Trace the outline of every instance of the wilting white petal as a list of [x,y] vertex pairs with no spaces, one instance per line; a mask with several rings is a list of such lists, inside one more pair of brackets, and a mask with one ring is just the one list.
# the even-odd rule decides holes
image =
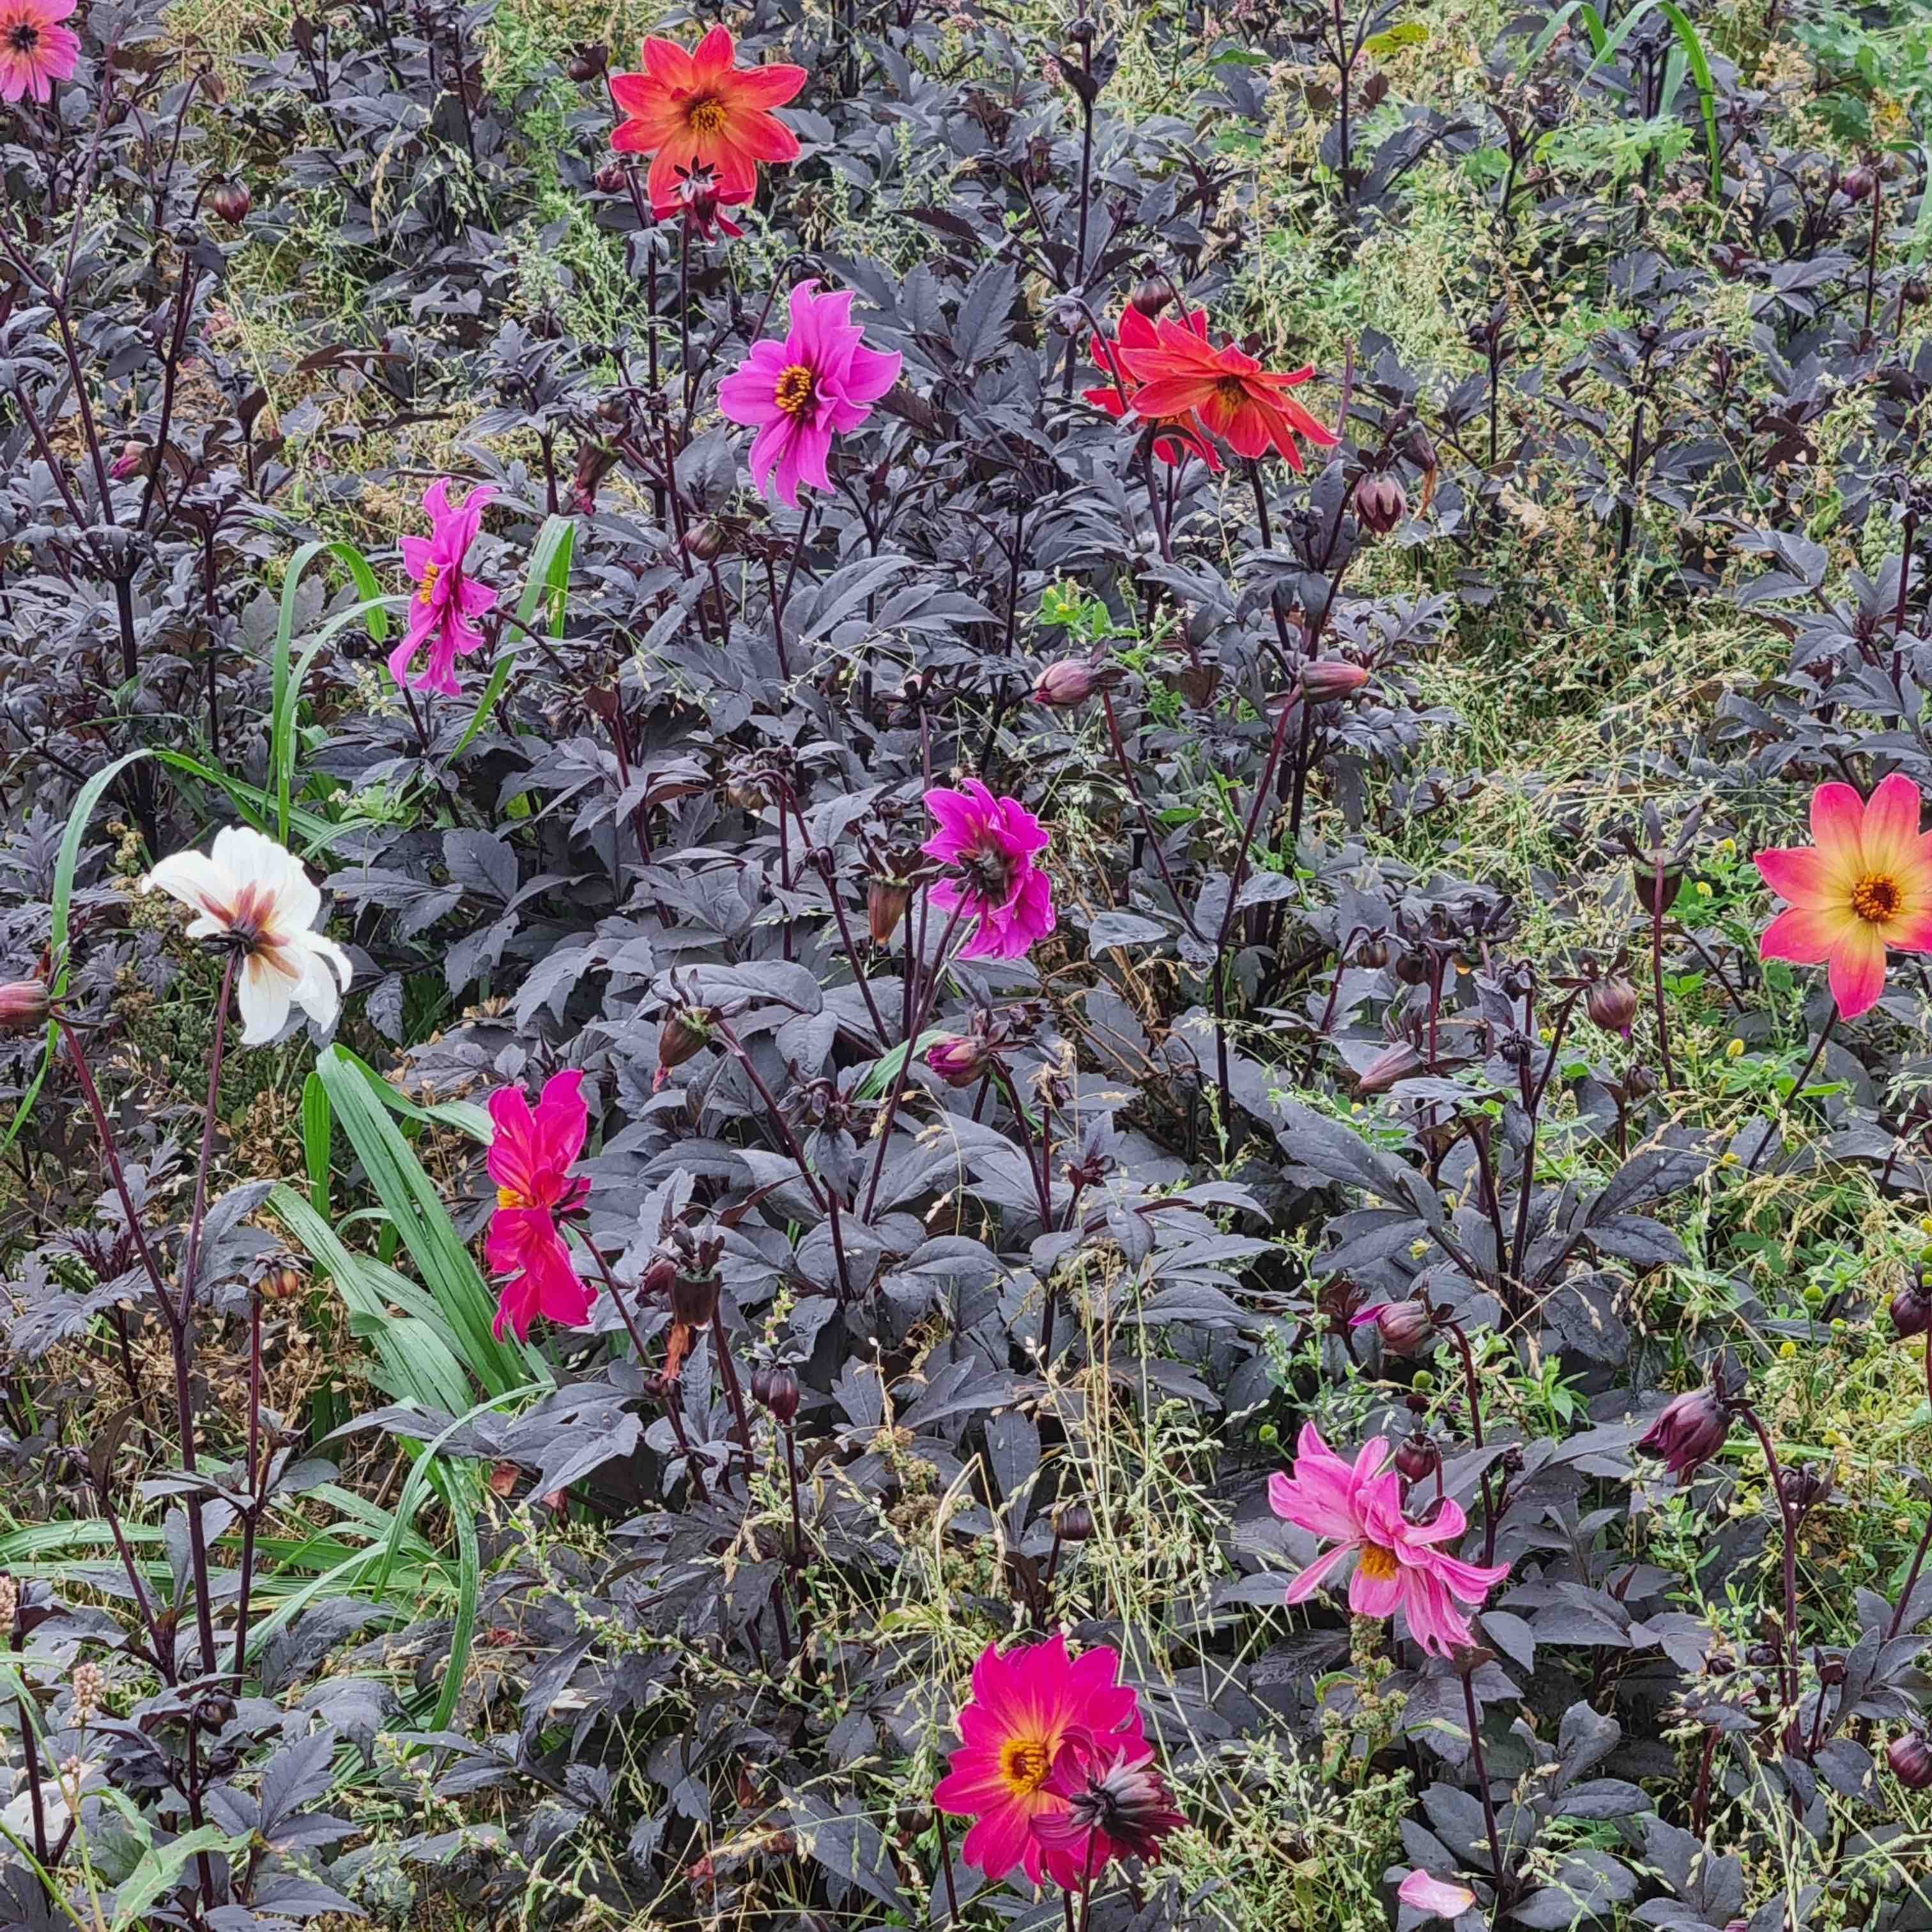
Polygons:
[[266,1045],[273,1041],[286,1026],[297,982],[263,956],[256,955],[244,960],[236,981],[237,1001],[244,1024],[241,1042],[245,1046]]

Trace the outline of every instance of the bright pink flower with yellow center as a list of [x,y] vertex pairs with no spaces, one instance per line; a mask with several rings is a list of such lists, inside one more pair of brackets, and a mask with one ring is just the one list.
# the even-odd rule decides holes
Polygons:
[[1088,1848],[1084,1834],[1051,1846],[1035,1828],[1037,1821],[1066,1812],[1070,1801],[1056,1786],[1055,1771],[1070,1749],[1081,1766],[1095,1762],[1109,1769],[1117,1754],[1139,1764],[1151,1754],[1142,1733],[1136,1692],[1118,1682],[1119,1654],[1103,1646],[1072,1659],[1063,1638],[1001,1653],[990,1644],[974,1664],[972,1698],[959,1714],[958,1727],[963,1742],[934,1792],[934,1803],[948,1814],[975,1818],[962,1844],[962,1857],[996,1882],[1019,1867],[1036,1885],[1051,1868],[1058,1882],[1078,1886]]
[[41,104],[51,99],[52,81],[70,78],[76,70],[80,47],[78,36],[61,22],[74,14],[76,0],[0,0],[0,102],[15,104],[25,97]]
[[1852,1018],[1874,1005],[1884,989],[1887,951],[1932,952],[1932,837],[1920,833],[1920,791],[1903,773],[1885,778],[1865,802],[1850,785],[1834,782],[1817,787],[1810,807],[1814,847],[1772,849],[1756,854],[1756,864],[1768,886],[1792,904],[1774,919],[1760,939],[1760,958],[1827,965],[1829,987],[1844,1016]]
[[[442,478],[430,486],[423,502],[433,526],[429,538],[404,536],[399,544],[405,568],[418,586],[410,601],[406,636],[388,657],[388,670],[398,683],[456,697],[461,692],[454,671],[455,659],[481,649],[486,640],[474,621],[497,603],[497,591],[469,576],[464,567],[468,551],[479,532],[484,509],[496,494],[491,485],[480,485],[470,491],[460,506],[452,507],[448,494],[452,478]],[[412,680],[409,668],[419,652],[427,653],[424,669]]]
[[1194,414],[1207,430],[1228,442],[1244,459],[1258,459],[1272,446],[1298,471],[1304,467],[1296,436],[1324,447],[1334,446],[1338,439],[1286,392],[1313,375],[1312,366],[1286,373],[1267,373],[1255,359],[1230,344],[1216,347],[1207,340],[1204,332],[1165,318],[1156,325],[1154,345],[1141,349],[1122,345],[1118,353],[1126,374],[1141,386],[1132,393],[1132,408],[1142,419],[1166,423]]
[[721,25],[710,28],[693,51],[655,35],[645,40],[642,52],[644,72],[612,75],[610,83],[613,98],[627,117],[611,135],[614,149],[653,156],[646,182],[654,212],[663,218],[679,211],[679,179],[708,169],[716,179],[718,202],[728,206],[749,203],[756,194],[758,164],[794,161],[802,151],[796,136],[771,110],[792,100],[807,82],[806,69],[783,64],[738,69],[734,36]]
[[958,868],[959,878],[940,880],[931,889],[931,903],[940,910],[974,917],[976,925],[959,956],[1018,959],[1056,927],[1050,880],[1034,857],[1049,843],[1049,836],[1030,812],[1011,797],[996,797],[978,780],[968,779],[963,791],[937,787],[926,792],[924,802],[940,828],[920,849],[928,856]]
[[846,290],[818,295],[817,281],[808,279],[794,286],[790,296],[790,329],[782,344],[766,339],[754,344],[747,358],[718,388],[719,410],[730,421],[758,428],[748,458],[754,481],[762,490],[772,487],[787,505],[796,509],[801,481],[824,491],[832,489],[827,464],[834,436],[854,431],[871,417],[872,404],[893,386],[902,363],[898,353],[874,351],[864,345],[862,329],[849,321],[853,295]]
[[570,1178],[568,1171],[582,1153],[589,1114],[580,1092],[581,1071],[569,1069],[550,1077],[534,1111],[520,1088],[500,1088],[488,1102],[495,1132],[488,1155],[488,1172],[497,1186],[497,1207],[492,1217],[485,1250],[492,1271],[511,1276],[502,1290],[492,1330],[500,1340],[507,1328],[523,1340],[538,1316],[570,1327],[586,1327],[594,1294],[578,1276],[556,1220],[580,1207],[590,1189],[587,1178]]
[[1355,1559],[1348,1588],[1348,1606],[1357,1615],[1386,1618],[1400,1608],[1424,1651],[1442,1656],[1471,1642],[1471,1626],[1454,1604],[1480,1607],[1491,1588],[1508,1575],[1508,1565],[1484,1566],[1450,1556],[1438,1546],[1460,1538],[1467,1527],[1464,1511],[1450,1499],[1440,1500],[1428,1522],[1412,1522],[1403,1513],[1400,1480],[1390,1465],[1390,1445],[1379,1436],[1366,1442],[1352,1465],[1332,1451],[1313,1426],[1304,1424],[1299,1436],[1294,1472],[1270,1477],[1269,1499],[1276,1515],[1336,1545],[1288,1582],[1285,1600],[1298,1604],[1315,1593],[1345,1562]]

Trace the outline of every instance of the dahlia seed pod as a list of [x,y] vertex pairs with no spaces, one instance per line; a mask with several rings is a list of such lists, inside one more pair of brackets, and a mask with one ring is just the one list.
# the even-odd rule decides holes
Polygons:
[[658,1046],[658,1063],[661,1068],[674,1068],[686,1061],[708,1042],[710,1035],[710,1015],[698,1010],[686,1010],[668,1014],[661,1024]]
[[721,1280],[716,1272],[692,1273],[680,1270],[673,1282],[670,1294],[671,1312],[674,1321],[694,1330],[709,1325],[717,1310]]

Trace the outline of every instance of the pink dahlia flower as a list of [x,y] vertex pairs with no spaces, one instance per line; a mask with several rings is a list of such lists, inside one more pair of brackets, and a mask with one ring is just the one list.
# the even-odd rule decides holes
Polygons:
[[1476,1565],[1448,1556],[1438,1546],[1458,1538],[1468,1526],[1463,1510],[1445,1497],[1427,1523],[1412,1522],[1403,1514],[1400,1480],[1390,1468],[1388,1442],[1379,1436],[1365,1443],[1352,1466],[1333,1452],[1313,1426],[1304,1424],[1299,1435],[1294,1474],[1274,1474],[1270,1480],[1270,1503],[1276,1515],[1336,1545],[1288,1582],[1285,1600],[1299,1604],[1316,1592],[1351,1556],[1355,1559],[1348,1589],[1348,1606],[1358,1615],[1386,1618],[1400,1608],[1424,1651],[1442,1656],[1472,1641],[1471,1628],[1455,1601],[1479,1608],[1491,1588],[1508,1575],[1508,1566]]
[[[498,592],[466,574],[466,555],[479,531],[483,510],[496,494],[491,485],[478,485],[455,508],[450,505],[448,494],[452,479],[443,477],[430,486],[423,502],[433,526],[430,537],[403,536],[399,543],[405,568],[418,586],[410,603],[406,637],[390,655],[388,668],[397,682],[452,696],[460,694],[454,669],[455,658],[481,650],[485,640],[474,620],[496,605]],[[411,680],[409,668],[419,652],[428,653],[423,670]]]
[[1932,952],[1932,836],[1920,832],[1921,798],[1916,784],[1895,772],[1881,782],[1867,802],[1849,784],[1834,782],[1819,785],[1810,804],[1814,846],[1768,850],[1756,854],[1755,862],[1768,886],[1792,904],[1772,921],[1760,939],[1761,958],[1827,965],[1829,987],[1844,1017],[1854,1018],[1876,1003],[1886,985],[1888,950]]
[[25,96],[40,104],[50,100],[53,81],[70,78],[76,70],[80,46],[78,36],[61,23],[75,11],[76,0],[0,0],[0,103],[16,104]]
[[[950,1757],[949,1772],[934,1788],[934,1803],[949,1814],[974,1818],[962,1844],[962,1856],[996,1882],[1018,1867],[1036,1885],[1051,1868],[1059,1882],[1078,1884],[1082,1870],[1072,1843],[1049,1844],[1035,1828],[1040,1820],[1066,1812],[1070,1799],[1054,1786],[1054,1773],[1071,1745],[1079,1763],[1110,1766],[1116,1753],[1138,1764],[1151,1754],[1142,1734],[1136,1693],[1118,1682],[1118,1654],[1110,1648],[1096,1648],[1074,1660],[1058,1636],[1004,1654],[989,1644],[973,1669],[973,1695],[958,1719],[963,1744]],[[1076,1832],[1078,1858],[1087,1854],[1086,1832]]]
[[783,343],[762,340],[719,388],[719,407],[728,420],[758,428],[748,458],[754,482],[766,491],[775,478],[777,496],[796,509],[801,481],[824,491],[832,488],[826,468],[833,436],[856,430],[869,418],[872,404],[892,387],[899,373],[902,356],[865,347],[862,328],[850,322],[850,292],[817,294],[818,282],[809,279],[794,286],[790,298],[790,328]]
[[593,1294],[578,1277],[556,1219],[580,1206],[589,1192],[588,1179],[569,1178],[568,1171],[580,1156],[587,1131],[588,1112],[580,1092],[581,1071],[570,1069],[550,1077],[534,1111],[520,1088],[504,1088],[491,1095],[488,1107],[496,1130],[486,1163],[499,1192],[485,1248],[492,1271],[511,1276],[502,1289],[492,1330],[500,1340],[507,1328],[523,1340],[538,1316],[567,1326],[587,1327]]
[[939,881],[932,890],[931,903],[949,914],[956,909],[977,922],[959,956],[1020,958],[1057,926],[1049,878],[1034,861],[1050,841],[1036,818],[1013,798],[994,796],[980,781],[968,779],[963,791],[938,788],[928,790],[923,801],[940,828],[920,849],[928,856],[958,868],[960,878]]

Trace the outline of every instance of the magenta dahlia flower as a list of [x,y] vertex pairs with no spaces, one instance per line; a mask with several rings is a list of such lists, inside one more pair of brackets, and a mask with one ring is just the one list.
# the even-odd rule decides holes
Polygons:
[[962,1745],[950,1756],[949,1773],[934,1788],[934,1803],[947,1814],[975,1819],[962,1844],[962,1857],[996,1882],[1019,1867],[1035,1885],[1048,1872],[1061,1884],[1078,1885],[1087,1849],[1087,1830],[1077,1830],[1064,1842],[1050,1844],[1036,1828],[1040,1820],[1066,1812],[1070,1799],[1054,1786],[1064,1756],[1074,1753],[1070,1774],[1093,1763],[1108,1773],[1117,1754],[1138,1765],[1152,1754],[1142,1736],[1136,1691],[1118,1682],[1119,1656],[1112,1648],[1098,1647],[1074,1659],[1058,1636],[1003,1654],[989,1644],[974,1666],[972,1697],[958,1716]]
[[1391,1468],[1389,1443],[1380,1436],[1365,1443],[1352,1466],[1332,1451],[1312,1425],[1303,1425],[1294,1474],[1274,1474],[1270,1480],[1270,1503],[1276,1515],[1336,1545],[1288,1582],[1285,1600],[1298,1604],[1312,1594],[1350,1558],[1355,1559],[1348,1591],[1350,1610],[1358,1615],[1386,1618],[1400,1608],[1424,1651],[1442,1656],[1472,1641],[1471,1626],[1455,1603],[1479,1608],[1492,1587],[1507,1576],[1508,1565],[1483,1566],[1451,1557],[1438,1546],[1459,1538],[1468,1526],[1463,1510],[1444,1497],[1427,1523],[1413,1523],[1403,1514],[1400,1480]]
[[958,868],[959,878],[940,880],[932,888],[931,903],[944,912],[958,911],[976,921],[970,937],[959,956],[1020,958],[1057,926],[1049,878],[1034,861],[1050,841],[1036,818],[1013,798],[995,796],[978,780],[968,779],[963,791],[938,788],[928,790],[923,801],[940,828],[920,849],[928,856]]
[[777,495],[790,508],[798,508],[800,482],[824,491],[832,488],[826,467],[833,437],[858,429],[898,378],[902,358],[865,347],[862,328],[850,322],[850,292],[818,293],[816,280],[795,284],[790,297],[790,328],[784,341],[760,340],[744,362],[719,386],[719,407],[728,420],[758,428],[748,459],[754,482],[764,491],[775,481]]
[[[457,507],[450,506],[448,494],[452,479],[443,477],[430,486],[423,502],[433,526],[429,538],[404,536],[399,544],[405,568],[418,586],[410,603],[406,635],[388,658],[388,670],[398,683],[456,697],[460,692],[454,668],[456,657],[474,653],[485,641],[475,621],[497,602],[497,591],[470,576],[464,568],[467,552],[479,532],[483,510],[496,494],[491,485],[478,485]],[[408,674],[418,652],[427,653],[424,669],[412,680]]]
[[80,46],[78,36],[61,23],[74,14],[77,0],[0,0],[0,102],[14,104],[25,97],[41,104],[50,100],[53,81],[71,78],[76,69]]
[[504,1088],[491,1094],[488,1107],[496,1130],[488,1156],[488,1172],[497,1186],[497,1207],[492,1217],[485,1250],[492,1271],[510,1276],[502,1289],[492,1330],[500,1340],[507,1328],[524,1340],[538,1316],[570,1327],[587,1327],[593,1294],[577,1276],[556,1220],[581,1205],[590,1190],[588,1179],[569,1178],[568,1171],[581,1153],[588,1126],[588,1108],[580,1094],[581,1071],[571,1069],[550,1077],[534,1111],[520,1088]]

